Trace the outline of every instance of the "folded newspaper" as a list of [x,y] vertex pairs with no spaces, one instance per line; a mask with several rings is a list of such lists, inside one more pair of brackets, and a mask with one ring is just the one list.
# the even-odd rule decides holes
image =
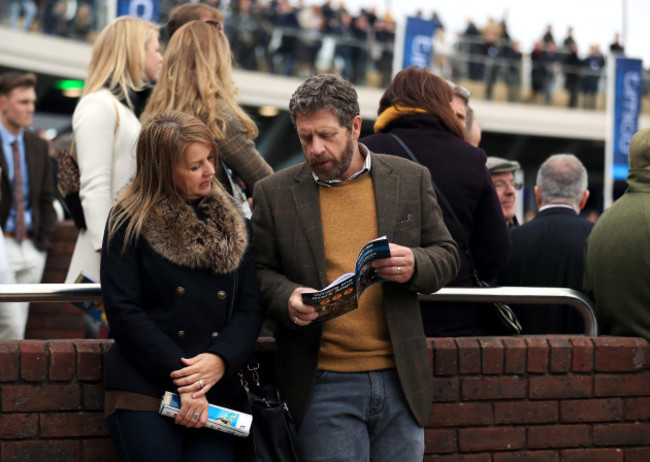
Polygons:
[[[249,435],[252,422],[252,415],[211,404],[210,404],[208,420],[205,426],[210,428],[229,433],[237,436],[246,437]],[[164,395],[160,404],[159,413],[164,416],[175,418],[180,410],[181,405],[179,396],[177,394],[167,391]]]

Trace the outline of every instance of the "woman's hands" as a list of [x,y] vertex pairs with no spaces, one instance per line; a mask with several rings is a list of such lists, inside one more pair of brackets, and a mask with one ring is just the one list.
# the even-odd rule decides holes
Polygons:
[[209,404],[204,395],[194,399],[191,393],[179,393],[181,404],[181,408],[175,419],[175,423],[190,428],[200,428],[204,426],[208,419],[208,412]]
[[[178,392],[181,396],[189,393],[192,399],[197,399],[204,396],[223,376],[225,372],[225,363],[220,357],[212,353],[203,353],[191,358],[181,358],[181,360],[187,367],[174,371],[170,375],[174,380],[174,384],[179,387]],[[207,418],[207,406],[206,408],[206,420]]]

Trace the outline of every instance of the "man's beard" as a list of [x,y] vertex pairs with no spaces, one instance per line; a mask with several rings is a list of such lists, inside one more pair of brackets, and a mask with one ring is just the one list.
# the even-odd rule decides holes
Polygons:
[[345,150],[341,159],[338,163],[334,163],[334,165],[326,167],[322,167],[317,164],[326,160],[334,160],[332,159],[325,159],[321,157],[309,160],[310,169],[317,175],[319,179],[329,181],[337,179],[342,179],[343,176],[347,171],[352,161],[355,147],[353,138],[350,136],[346,145]]

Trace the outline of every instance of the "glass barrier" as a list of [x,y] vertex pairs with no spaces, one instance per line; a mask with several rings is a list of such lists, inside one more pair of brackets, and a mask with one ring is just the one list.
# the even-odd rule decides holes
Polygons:
[[[365,12],[353,17],[347,13],[315,7],[296,8],[285,2],[233,2],[239,7],[228,10],[225,31],[231,41],[235,68],[304,78],[317,72],[338,72],[356,85],[383,88],[391,81],[395,35],[395,23]],[[588,54],[580,54],[569,46],[558,48],[537,44],[532,52],[522,52],[518,42],[507,40],[486,40],[478,36],[459,35],[455,43],[448,43],[440,33],[432,37],[433,56],[429,66],[431,71],[468,88],[473,98],[518,103],[552,105],[563,107],[604,110],[606,103],[606,63],[609,58],[592,47]],[[11,27],[22,28],[39,33],[92,42],[109,17],[107,6],[116,4],[105,0],[44,0],[40,3],[30,0],[10,0],[4,3],[2,23]],[[650,70],[646,70],[644,78],[642,112],[650,114]],[[159,23],[166,23],[169,13],[179,2],[162,1]],[[163,43],[166,35],[163,27],[161,34]]]

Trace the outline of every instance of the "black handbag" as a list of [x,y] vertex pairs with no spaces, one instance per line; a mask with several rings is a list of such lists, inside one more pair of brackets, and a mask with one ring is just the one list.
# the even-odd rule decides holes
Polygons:
[[[491,305],[495,308],[489,313],[493,315],[487,321],[489,330],[495,334],[500,335],[516,335],[521,333],[522,327],[514,312],[506,303],[496,302]],[[432,185],[440,203],[446,209],[458,228],[463,241],[458,243],[467,256],[471,266],[472,277],[474,284],[478,287],[491,287],[487,283],[479,278],[469,246],[459,221],[451,205],[436,184],[432,179]],[[411,150],[397,135],[389,133],[407,154],[411,160],[419,164],[419,162]]]
[[251,431],[246,444],[245,462],[299,462],[297,447],[297,432],[285,401],[281,399],[277,387],[270,382],[263,385],[260,378],[260,368],[259,363],[249,363],[239,374],[241,384],[245,391],[247,399],[245,410],[253,416]]

